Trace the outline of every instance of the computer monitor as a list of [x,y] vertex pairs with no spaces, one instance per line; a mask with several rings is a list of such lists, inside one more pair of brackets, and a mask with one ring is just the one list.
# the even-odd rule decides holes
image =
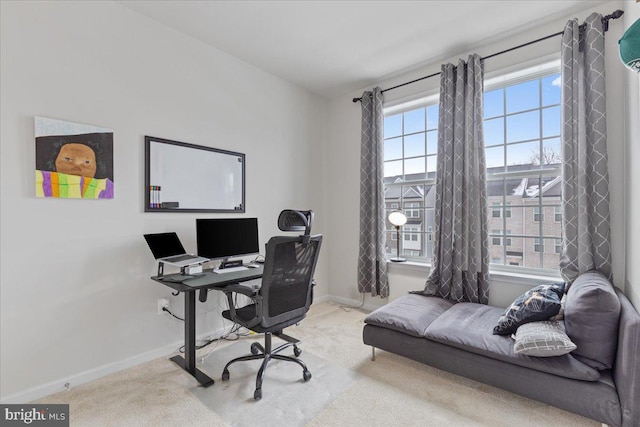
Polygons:
[[258,224],[257,218],[236,218],[230,219],[208,218],[206,219],[196,219],[197,254],[201,256],[212,259],[221,259],[226,260],[231,257],[237,256],[248,255],[259,253]]

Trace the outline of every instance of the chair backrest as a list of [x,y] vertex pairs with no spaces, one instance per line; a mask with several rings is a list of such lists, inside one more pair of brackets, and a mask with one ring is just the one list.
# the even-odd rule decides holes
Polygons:
[[288,209],[283,211],[279,214],[278,221],[278,226],[281,231],[305,231],[306,236],[310,233],[314,217],[314,212],[311,210],[296,210]]
[[278,226],[281,231],[302,231],[304,232],[301,238],[304,243],[308,243],[311,229],[314,217],[314,212],[311,210],[298,210],[288,209],[283,211],[279,214],[278,221]]
[[312,283],[322,241],[322,235],[307,236],[279,236],[273,237],[267,242],[262,285],[260,291],[262,298],[262,317],[261,326],[268,327],[304,315],[310,308],[312,297]]

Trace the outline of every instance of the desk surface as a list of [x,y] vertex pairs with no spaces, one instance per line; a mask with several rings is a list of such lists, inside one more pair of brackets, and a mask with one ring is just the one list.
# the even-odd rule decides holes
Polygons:
[[192,291],[197,289],[223,287],[230,284],[261,278],[263,274],[263,265],[256,268],[249,268],[245,270],[223,273],[215,273],[208,269],[199,274],[190,276],[186,278],[179,273],[165,275],[160,278],[156,276],[151,277],[151,279],[162,284],[181,292]]

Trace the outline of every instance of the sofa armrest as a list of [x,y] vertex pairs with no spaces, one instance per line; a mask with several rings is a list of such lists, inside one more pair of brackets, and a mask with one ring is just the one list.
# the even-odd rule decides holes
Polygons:
[[622,410],[622,427],[640,426],[640,356],[640,315],[623,293],[616,289],[621,305],[618,335],[618,344],[613,375]]

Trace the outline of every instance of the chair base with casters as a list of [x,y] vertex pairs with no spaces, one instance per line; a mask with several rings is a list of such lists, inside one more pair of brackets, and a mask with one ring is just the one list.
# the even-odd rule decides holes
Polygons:
[[[274,331],[259,331],[259,326],[255,332],[260,332],[265,334],[265,342],[264,346],[257,342],[252,343],[250,349],[252,354],[238,357],[228,362],[225,366],[222,373],[222,380],[227,382],[230,378],[229,366],[237,362],[256,360],[263,360],[256,377],[256,388],[254,392],[254,399],[259,401],[262,397],[262,386],[268,363],[273,359],[297,363],[303,369],[303,379],[305,382],[310,380],[312,376],[305,363],[297,357],[303,352],[297,345],[298,340],[283,333],[282,329]],[[288,342],[272,349],[272,336],[274,335]],[[294,356],[287,356],[278,353],[293,346]],[[223,314],[224,317],[230,316],[226,310]]]

